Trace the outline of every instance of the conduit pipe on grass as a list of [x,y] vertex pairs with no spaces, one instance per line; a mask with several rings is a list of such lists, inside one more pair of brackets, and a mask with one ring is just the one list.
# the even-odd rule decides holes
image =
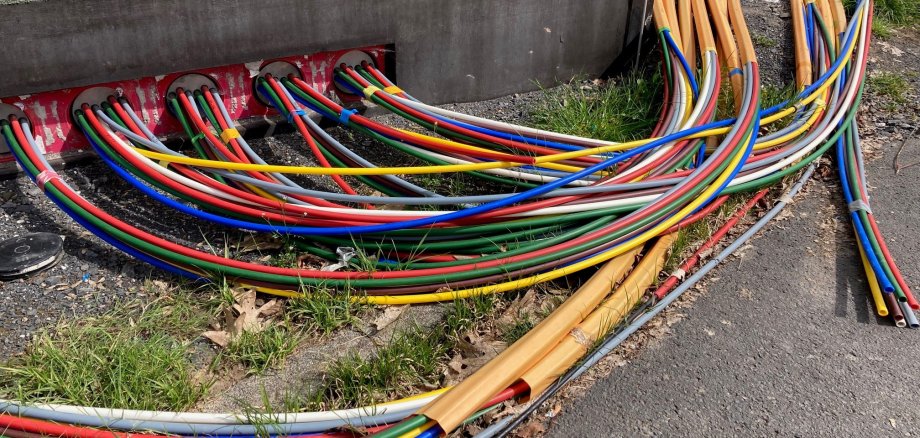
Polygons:
[[635,248],[608,262],[548,317],[520,339],[482,367],[475,373],[417,413],[435,421],[444,430],[450,431],[459,426],[468,415],[467,409],[457,407],[479,406],[499,391],[515,382],[519,376],[541,358],[573,328],[587,316],[610,292],[615,284],[625,277],[641,248]]

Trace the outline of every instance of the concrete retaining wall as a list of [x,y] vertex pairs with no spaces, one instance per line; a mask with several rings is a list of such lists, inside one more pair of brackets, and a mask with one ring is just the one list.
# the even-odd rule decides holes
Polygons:
[[420,99],[436,103],[480,100],[535,88],[535,81],[548,83],[580,73],[599,74],[621,54],[625,42],[637,33],[637,12],[641,12],[643,0],[175,0],[46,0],[17,2],[0,6],[0,28],[6,44],[0,64],[0,96],[9,96],[286,56],[382,44],[393,44],[396,79]]

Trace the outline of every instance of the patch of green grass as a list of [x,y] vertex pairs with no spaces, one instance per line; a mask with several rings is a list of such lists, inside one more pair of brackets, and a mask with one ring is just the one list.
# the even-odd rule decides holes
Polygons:
[[536,326],[536,323],[530,315],[526,314],[521,316],[514,323],[502,328],[502,339],[509,344],[511,344],[515,342],[525,335]]
[[162,295],[144,306],[124,305],[100,317],[60,323],[52,329],[39,332],[23,356],[15,358],[0,369],[0,393],[3,397],[36,402],[49,402],[104,407],[149,410],[182,410],[191,406],[207,392],[210,382],[196,382],[187,349],[189,343],[206,327],[208,310],[183,289]]
[[710,218],[706,217],[680,230],[665,260],[662,273],[667,276],[676,270],[680,264],[686,260],[690,251],[711,234]]
[[368,305],[354,302],[351,292],[337,293],[326,288],[316,288],[312,290],[304,290],[305,296],[289,299],[286,305],[286,313],[296,322],[302,323],[308,331],[317,332],[327,335],[341,327],[352,324],[359,320],[359,316],[366,312]]
[[892,104],[903,104],[908,102],[907,94],[910,92],[911,86],[902,74],[891,72],[879,72],[868,77],[868,86],[871,93],[888,98]]
[[777,46],[778,42],[774,39],[770,37],[764,35],[758,34],[754,34],[756,35],[752,35],[753,42],[759,46],[766,48],[772,48]]
[[872,24],[872,35],[881,39],[886,39],[890,38],[893,32],[893,29],[891,24],[884,20],[875,20]]
[[463,299],[455,299],[446,312],[445,317],[445,325],[449,336],[453,338],[458,338],[471,329],[481,320],[494,313],[498,303],[498,298],[492,294],[482,294]]
[[318,393],[324,409],[354,407],[411,395],[419,387],[438,383],[438,373],[440,360],[445,357],[448,350],[443,337],[432,333],[428,330],[416,327],[395,334],[388,344],[379,348],[374,356],[367,358],[352,354],[339,359],[332,363],[324,380],[324,386]]
[[[875,0],[875,15],[876,19],[873,23],[873,32],[883,31],[878,35],[884,37],[891,34],[891,27],[899,27],[910,26],[920,24],[920,0]],[[857,0],[844,0],[844,4],[848,12],[852,13],[857,3]]]
[[287,239],[285,239],[281,249],[275,254],[274,254],[270,260],[271,265],[273,266],[285,268],[299,268],[299,254],[297,246],[292,242]]
[[219,360],[227,359],[241,364],[247,367],[250,373],[257,374],[263,374],[267,369],[280,367],[285,359],[292,353],[298,344],[300,335],[286,322],[277,324],[272,324],[258,332],[246,331],[234,338],[221,353]]
[[545,130],[612,141],[627,141],[647,137],[656,123],[660,102],[659,94],[662,82],[660,74],[649,74],[634,72],[598,85],[581,81],[575,81],[554,89],[545,89],[542,101],[537,104],[532,116],[534,126]]

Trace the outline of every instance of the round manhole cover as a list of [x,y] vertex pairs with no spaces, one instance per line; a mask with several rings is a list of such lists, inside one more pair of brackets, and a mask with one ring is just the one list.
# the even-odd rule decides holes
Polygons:
[[61,236],[50,233],[33,233],[9,239],[0,242],[0,278],[9,279],[23,276],[43,270],[52,266],[60,259],[63,248],[63,240]]

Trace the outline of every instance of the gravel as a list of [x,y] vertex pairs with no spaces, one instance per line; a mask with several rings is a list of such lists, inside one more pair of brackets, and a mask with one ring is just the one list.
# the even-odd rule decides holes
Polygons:
[[[32,232],[51,232],[65,237],[64,255],[56,267],[27,278],[0,283],[0,327],[0,360],[22,352],[36,330],[52,325],[61,318],[85,318],[105,312],[120,301],[145,298],[143,286],[146,279],[178,280],[128,256],[89,233],[62,212],[24,175],[0,181],[0,236],[5,239]],[[60,171],[62,178],[97,206],[123,220],[153,233],[202,250],[221,249],[242,239],[243,233],[189,218],[144,196],[109,170],[102,162],[93,159]],[[279,127],[271,137],[249,140],[253,147],[270,163],[315,165],[300,136],[289,128]],[[528,109],[540,98],[542,91],[512,95],[489,101],[446,105],[451,109],[504,121],[520,121],[528,117]],[[414,162],[414,158],[394,153],[374,142],[352,135],[339,127],[327,127],[329,133],[379,165],[405,165]],[[332,189],[328,182],[294,176],[304,185]],[[406,121],[391,115],[380,115],[379,120],[398,126],[407,126]]]

